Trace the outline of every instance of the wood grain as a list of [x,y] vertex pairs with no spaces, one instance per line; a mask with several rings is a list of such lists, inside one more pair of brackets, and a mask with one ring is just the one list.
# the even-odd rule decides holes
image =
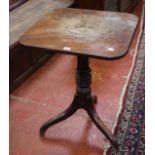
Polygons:
[[66,8],[64,9],[59,9],[49,14],[42,18],[39,22],[20,38],[20,41],[23,45],[28,46],[46,49],[51,49],[51,50],[65,53],[69,54],[73,54],[80,55],[78,54],[86,55],[98,58],[104,58],[108,59],[117,58],[122,56],[126,54],[135,30],[138,20],[138,19],[135,15],[124,13],[111,12],[103,11],[97,11],[77,9]]

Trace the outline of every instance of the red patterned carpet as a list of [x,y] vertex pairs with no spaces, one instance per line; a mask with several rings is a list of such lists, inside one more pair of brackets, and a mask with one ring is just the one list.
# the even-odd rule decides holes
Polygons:
[[[39,138],[39,128],[46,120],[58,114],[65,109],[71,103],[75,90],[74,74],[76,63],[74,56],[62,55],[57,55],[52,58],[42,67],[30,77],[10,95],[10,155],[89,155],[102,155],[108,148],[108,142],[92,123],[85,112],[81,110],[68,119],[50,128],[47,133],[48,140],[44,141]],[[98,95],[98,104],[95,106],[101,118],[110,129],[110,130],[114,131],[117,123],[118,117],[122,109],[123,99],[134,65],[141,34],[142,30],[142,21],[136,32],[128,54],[120,60],[110,61],[91,59],[92,75],[93,73],[92,84],[93,93]],[[138,10],[136,15],[141,16],[141,10]]]
[[[140,45],[138,49],[138,52],[135,65],[131,77],[125,97],[123,107],[119,117],[119,120],[114,133],[115,137],[117,140],[120,146],[120,151],[116,154],[119,155],[123,154],[138,155],[144,155],[145,153],[145,128],[144,130],[145,124],[145,34],[143,34]],[[115,155],[115,152],[111,147],[107,152],[108,155]]]

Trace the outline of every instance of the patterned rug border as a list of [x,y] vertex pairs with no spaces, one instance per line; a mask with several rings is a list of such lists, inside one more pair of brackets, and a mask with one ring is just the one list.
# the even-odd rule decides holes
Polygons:
[[145,34],[143,33],[140,40],[140,46],[139,46],[135,64],[133,70],[125,97],[121,115],[120,116],[118,122],[116,126],[116,131],[115,129],[114,135],[116,139],[120,145],[120,149],[119,153],[115,153],[111,148],[106,152],[104,152],[104,154],[113,155],[118,154],[116,155],[120,155],[127,154],[134,155],[138,153],[143,154],[143,149],[142,147],[141,152],[137,152],[140,144],[138,141],[140,142],[141,134],[144,128],[144,117],[145,111],[144,90],[145,76],[144,78],[145,72],[145,53],[144,49],[145,43]]
[[[131,80],[132,74],[134,70],[135,64],[137,60],[137,57],[140,44],[144,28],[144,5],[142,11],[142,12],[140,20],[139,29],[139,34],[137,38],[136,45],[135,49],[133,50],[134,52],[129,53],[132,54],[134,58],[133,59],[132,65],[128,75],[129,77],[124,86],[123,91],[122,89],[122,94],[120,98],[119,105],[117,106],[119,106],[116,118],[112,131],[114,133],[118,123],[120,114],[121,114],[123,107],[123,105],[125,101],[125,97],[127,93],[128,88]],[[109,148],[109,144],[108,142],[105,146],[105,150]]]

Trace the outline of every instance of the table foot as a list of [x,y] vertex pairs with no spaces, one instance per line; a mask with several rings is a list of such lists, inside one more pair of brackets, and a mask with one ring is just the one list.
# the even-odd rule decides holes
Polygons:
[[40,131],[40,136],[44,136],[46,131],[49,127],[58,123],[66,119],[75,113],[78,108],[78,107],[77,103],[78,104],[76,99],[76,95],[72,103],[66,110],[55,117],[51,119],[50,119],[41,126]]
[[101,119],[99,117],[93,105],[94,104],[87,104],[87,107],[85,109],[93,122],[97,127],[106,137],[109,141],[115,150],[117,151],[119,150],[119,146],[116,141],[115,141],[111,132],[105,125]]

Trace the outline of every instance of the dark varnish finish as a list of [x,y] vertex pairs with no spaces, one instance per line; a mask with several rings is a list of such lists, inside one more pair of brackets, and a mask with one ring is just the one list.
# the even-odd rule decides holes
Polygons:
[[71,54],[77,55],[77,67],[75,75],[76,79],[76,92],[72,104],[63,112],[54,118],[50,119],[44,124],[42,126],[40,130],[40,135],[44,136],[46,131],[49,127],[66,119],[76,112],[77,109],[82,108],[86,110],[91,119],[98,128],[106,137],[114,148],[118,151],[119,147],[113,136],[111,132],[104,124],[96,112],[93,104],[97,102],[97,97],[94,97],[91,92],[91,70],[89,66],[89,57],[92,57],[106,59],[110,59],[108,60],[119,58],[126,54],[138,22],[138,18],[134,15],[123,13],[110,12],[100,11],[96,11],[72,9],[59,9],[50,14],[46,16],[20,38],[20,41],[23,45],[33,47],[55,51],[62,53]]
[[53,51],[62,52],[68,54],[83,55],[87,55],[91,57],[110,59],[118,58],[125,55],[127,51],[135,29],[138,21],[137,17],[135,15],[124,13],[111,12],[103,11],[96,11],[77,9],[59,9],[47,15],[21,37],[20,41],[23,45],[46,49],[49,49]]

